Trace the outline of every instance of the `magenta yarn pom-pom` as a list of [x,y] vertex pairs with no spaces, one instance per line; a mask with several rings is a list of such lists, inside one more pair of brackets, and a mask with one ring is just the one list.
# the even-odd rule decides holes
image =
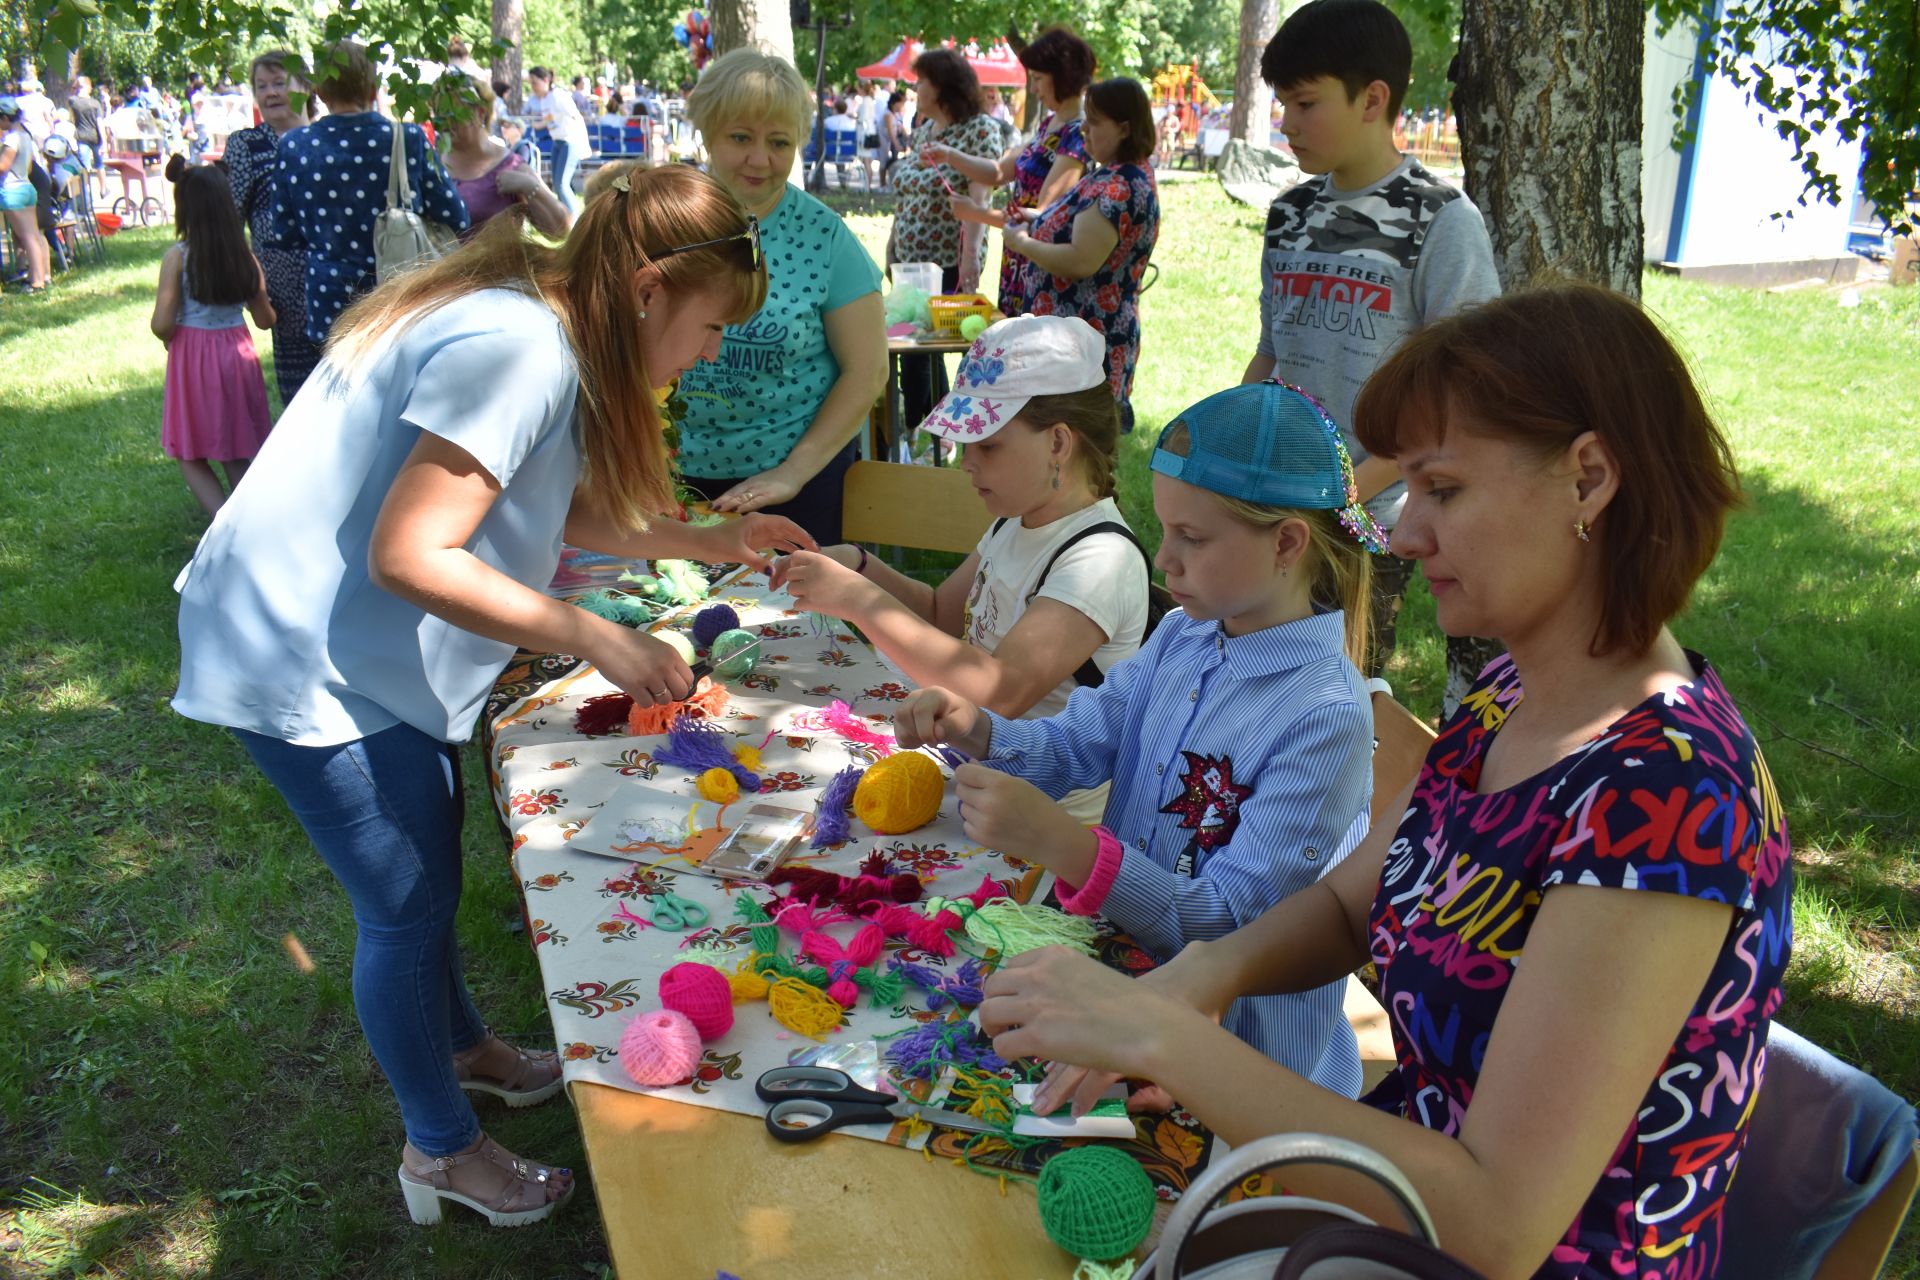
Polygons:
[[694,618],[691,628],[693,638],[697,646],[703,649],[710,647],[719,633],[740,627],[740,621],[735,609],[723,603],[715,603],[703,608]]
[[622,1036],[619,1053],[621,1064],[633,1082],[643,1086],[658,1086],[674,1084],[690,1078],[701,1059],[702,1049],[699,1034],[685,1014],[671,1009],[661,1009],[642,1014],[630,1022]]
[[731,986],[725,975],[710,965],[694,962],[683,962],[668,968],[659,979],[659,997],[664,1008],[685,1014],[703,1040],[711,1040],[727,1034],[734,1022]]

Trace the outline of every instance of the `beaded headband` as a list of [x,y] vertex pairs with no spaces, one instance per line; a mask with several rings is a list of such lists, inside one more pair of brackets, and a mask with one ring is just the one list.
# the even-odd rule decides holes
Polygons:
[[1270,378],[1269,381],[1300,396],[1310,405],[1335,448],[1341,473],[1345,505],[1336,509],[1336,517],[1340,525],[1367,550],[1375,554],[1385,554],[1388,549],[1388,535],[1378,524],[1359,498],[1355,469],[1339,429],[1332,416],[1319,399],[1301,387],[1278,378]]

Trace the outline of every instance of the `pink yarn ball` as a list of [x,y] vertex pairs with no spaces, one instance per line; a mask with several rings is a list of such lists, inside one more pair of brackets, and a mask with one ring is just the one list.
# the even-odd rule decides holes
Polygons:
[[644,1087],[675,1084],[691,1077],[701,1058],[702,1050],[699,1034],[685,1014],[669,1009],[661,1009],[637,1016],[627,1027],[622,1036],[619,1055],[622,1066],[634,1082]]
[[671,967],[663,973],[659,981],[659,997],[664,1008],[685,1014],[703,1040],[712,1040],[726,1034],[733,1024],[734,1018],[731,987],[726,977],[712,966],[695,962],[684,962]]

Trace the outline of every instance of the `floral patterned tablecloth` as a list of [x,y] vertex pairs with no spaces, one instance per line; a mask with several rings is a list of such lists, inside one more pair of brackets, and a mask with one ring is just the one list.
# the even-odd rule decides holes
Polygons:
[[[585,700],[615,690],[591,665],[570,656],[521,654],[503,674],[483,716],[483,739],[497,812],[506,830],[567,1078],[641,1092],[617,1061],[620,1037],[631,1016],[659,1006],[657,979],[669,966],[692,957],[730,967],[748,954],[747,928],[734,913],[734,895],[749,892],[765,903],[768,889],[714,879],[633,842],[673,831],[729,825],[717,804],[699,799],[693,773],[655,761],[662,737],[583,737],[574,729],[574,714]],[[909,686],[852,632],[802,616],[758,574],[739,569],[717,580],[710,600],[728,603],[763,644],[757,671],[736,684],[720,729],[762,749],[762,794],[735,803],[769,802],[809,812],[835,771],[875,761],[874,749],[793,721],[840,698],[880,728],[890,727],[890,709],[907,696]],[[849,875],[875,850],[922,880],[929,895],[956,896],[991,878],[1011,893],[1033,888],[1028,864],[968,841],[956,816],[950,788],[936,820],[905,837],[876,837],[855,819],[852,842],[834,851],[801,850],[807,863]],[[645,1092],[688,1104],[758,1115],[765,1110],[752,1090],[756,1077],[811,1041],[780,1026],[763,1002],[738,1004],[733,1029],[710,1043],[690,1081]],[[1204,1164],[1204,1131],[1179,1112],[1141,1123],[1133,1149],[1171,1199]],[[894,1034],[948,1014],[927,1011],[923,995],[910,988],[902,1003],[876,1010],[863,999],[829,1040],[848,1043]],[[707,908],[705,925],[681,930],[640,924],[667,893]],[[618,582],[606,563],[568,564],[555,595]],[[1105,942],[1108,963],[1142,969],[1151,962],[1122,938]],[[894,942],[888,953],[935,969],[959,964]],[[865,1126],[846,1133],[920,1146],[900,1127]],[[696,608],[667,615],[652,628],[688,629]],[[1045,1149],[1011,1153],[1015,1167],[1037,1168]],[[956,1134],[933,1134],[933,1150],[959,1149]],[[844,942],[854,926],[831,929]]]

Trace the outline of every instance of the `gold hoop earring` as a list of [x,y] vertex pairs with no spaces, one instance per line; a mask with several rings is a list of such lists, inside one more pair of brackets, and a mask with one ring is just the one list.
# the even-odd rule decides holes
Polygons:
[[1584,543],[1591,542],[1590,533],[1591,525],[1585,521],[1576,521],[1573,526],[1573,530],[1579,540]]

